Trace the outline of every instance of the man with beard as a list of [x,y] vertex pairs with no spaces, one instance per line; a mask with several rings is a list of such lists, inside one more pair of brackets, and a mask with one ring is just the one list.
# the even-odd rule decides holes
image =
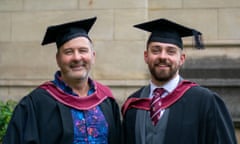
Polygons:
[[204,88],[193,82],[186,80],[179,76],[179,70],[185,61],[185,56],[183,49],[182,37],[190,36],[194,36],[195,44],[196,48],[203,48],[203,44],[201,40],[201,33],[198,31],[191,28],[188,28],[166,19],[159,19],[135,25],[135,27],[146,31],[151,32],[151,34],[147,42],[146,50],[144,52],[144,59],[149,69],[151,75],[150,84],[141,88],[128,97],[122,108],[123,120],[124,144],[236,144],[236,138],[232,121],[229,113],[222,99],[215,93],[206,88]]
[[21,100],[15,109],[10,122],[4,139],[3,144],[121,144],[121,125],[119,108],[109,88],[90,78],[90,71],[95,59],[95,53],[92,41],[88,35],[89,31],[96,20],[96,17],[62,24],[48,27],[45,36],[41,45],[56,43],[57,48],[56,59],[58,66],[60,70],[56,72],[54,80],[46,82],[42,84]]

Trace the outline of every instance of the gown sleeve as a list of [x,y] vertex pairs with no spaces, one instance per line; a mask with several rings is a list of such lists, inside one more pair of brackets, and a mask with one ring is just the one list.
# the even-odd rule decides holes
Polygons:
[[225,104],[221,98],[216,94],[215,95],[215,108],[216,126],[216,143],[219,144],[237,144],[237,142],[234,128],[232,118],[231,120],[231,116],[227,109]]
[[3,144],[37,144],[39,143],[37,127],[36,114],[35,110],[34,109],[33,103],[30,97],[24,97],[15,108],[7,129],[6,133],[3,140]]

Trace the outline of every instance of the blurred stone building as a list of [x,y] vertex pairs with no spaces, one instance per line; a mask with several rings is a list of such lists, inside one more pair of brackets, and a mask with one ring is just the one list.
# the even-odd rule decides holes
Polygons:
[[142,22],[158,18],[166,18],[197,29],[203,33],[204,42],[206,46],[204,50],[197,50],[192,48],[192,39],[184,39],[185,51],[187,54],[187,61],[181,72],[184,78],[190,79],[219,93],[227,104],[236,125],[239,129],[240,115],[240,0],[174,0],[37,0],[0,0],[0,99],[5,101],[9,99],[19,100],[30,91],[44,81],[53,79],[53,74],[57,69],[55,59],[55,55],[56,49],[54,44],[42,47],[40,44],[47,26],[90,17],[97,16],[98,18],[90,34],[94,41],[95,49],[97,52],[97,57],[95,66],[92,72],[92,77],[111,87],[114,94],[120,106],[130,93],[148,82],[148,71],[143,59],[143,52],[145,48],[145,44],[148,34],[133,28],[132,25]]

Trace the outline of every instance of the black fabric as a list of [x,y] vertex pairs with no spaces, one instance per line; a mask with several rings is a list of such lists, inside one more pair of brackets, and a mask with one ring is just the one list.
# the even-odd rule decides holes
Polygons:
[[122,133],[121,128],[122,128],[121,124],[120,113],[118,105],[113,99],[109,98],[105,100],[103,104],[100,105],[100,106],[107,121],[109,126],[109,144],[121,144],[122,142]]
[[46,31],[45,35],[42,42],[42,45],[53,43],[53,42],[56,43],[57,47],[58,48],[65,43],[65,42],[77,37],[85,37],[89,39],[91,42],[91,40],[88,35],[88,33],[95,22],[97,18],[98,17],[93,17],[91,18],[86,19],[75,21],[74,21],[62,24],[49,26]]
[[[229,113],[223,101],[217,94],[212,92],[205,88],[199,86],[195,86],[188,90],[181,99],[169,108],[169,115],[167,127],[165,135],[164,144],[237,144],[232,121]],[[135,139],[139,139],[135,137],[135,130],[136,114],[137,110],[133,108],[127,111],[125,116],[123,120],[124,140],[124,144],[136,144]],[[137,97],[141,94],[142,88],[136,92],[129,97]]]
[[158,19],[142,23],[134,25],[134,27],[135,27],[148,32],[152,32],[151,33],[148,39],[147,44],[148,44],[151,42],[157,42],[170,43],[176,45],[180,48],[183,49],[183,44],[182,39],[183,37],[194,36],[195,47],[198,48],[203,48],[203,43],[201,37],[202,33],[194,29],[181,25],[177,23],[164,18],[159,18],[161,19]]
[[[44,90],[38,88],[31,93],[27,96],[22,99],[15,109],[11,120],[8,126],[6,134],[3,141],[3,144],[72,144],[73,140],[73,122],[71,113],[70,108],[60,103],[54,99]],[[119,110],[118,106],[114,100],[110,99],[106,99],[105,101],[100,104],[100,106],[109,125],[109,144],[121,144],[121,125],[119,117]]]
[[[123,118],[122,125],[123,123],[123,132],[124,144],[136,144],[135,127],[136,119],[137,109],[133,108],[129,109],[128,109],[125,114]],[[142,94],[141,93],[144,88],[143,86],[141,89],[137,91],[129,97],[138,97]]]

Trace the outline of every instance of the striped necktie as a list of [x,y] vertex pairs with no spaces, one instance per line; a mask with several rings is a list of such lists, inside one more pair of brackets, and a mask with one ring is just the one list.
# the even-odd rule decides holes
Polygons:
[[162,103],[161,100],[161,98],[162,94],[166,91],[162,88],[156,88],[153,92],[153,97],[151,103],[150,116],[154,126],[156,125],[159,120],[161,115],[160,114],[162,109],[160,109],[160,107]]

